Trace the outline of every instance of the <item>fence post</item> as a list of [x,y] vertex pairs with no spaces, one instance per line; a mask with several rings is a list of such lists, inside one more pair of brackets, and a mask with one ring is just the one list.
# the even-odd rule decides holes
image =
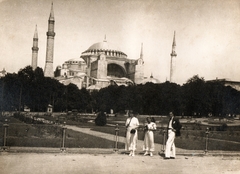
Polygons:
[[163,130],[163,141],[162,148],[161,152],[164,153],[165,153],[165,149],[166,141],[166,130]]
[[61,151],[64,152],[66,151],[65,145],[66,133],[66,122],[64,122],[62,128],[62,140]]
[[8,149],[7,144],[7,131],[9,126],[8,121],[9,120],[5,119],[5,123],[3,124],[4,130],[3,144],[3,147],[2,148],[4,151]]
[[205,135],[206,133],[205,144],[205,154],[207,154],[208,150],[208,146],[209,132],[209,128],[207,126],[206,130]]
[[119,130],[119,126],[120,125],[116,124],[115,129],[115,146],[114,150],[115,152],[118,151],[118,144]]

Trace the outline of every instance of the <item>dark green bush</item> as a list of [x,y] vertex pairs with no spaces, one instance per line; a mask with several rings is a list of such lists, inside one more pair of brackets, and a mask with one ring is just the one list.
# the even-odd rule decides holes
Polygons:
[[97,116],[95,120],[95,124],[98,126],[105,126],[107,122],[106,114],[104,112],[100,112]]
[[229,126],[225,123],[224,123],[219,127],[216,129],[219,131],[226,131],[228,127]]

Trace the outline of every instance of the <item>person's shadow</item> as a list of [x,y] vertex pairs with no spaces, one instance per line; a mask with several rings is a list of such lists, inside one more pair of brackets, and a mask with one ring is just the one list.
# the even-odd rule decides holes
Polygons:
[[164,158],[165,158],[165,154],[163,152],[159,152],[158,155]]

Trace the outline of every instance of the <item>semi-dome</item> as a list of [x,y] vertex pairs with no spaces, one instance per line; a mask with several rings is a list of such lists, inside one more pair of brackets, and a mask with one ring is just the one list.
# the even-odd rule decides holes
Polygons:
[[70,59],[66,62],[74,62],[72,61],[77,62],[83,62],[85,61],[81,58],[71,58],[73,59]]
[[141,84],[152,83],[157,84],[155,83],[159,83],[161,82],[157,79],[152,76],[154,75],[151,75],[150,78],[147,78],[142,80]]
[[85,61],[81,58],[74,58],[70,59],[66,61],[65,61],[63,65],[69,65],[78,64],[76,65],[81,64],[85,64]]

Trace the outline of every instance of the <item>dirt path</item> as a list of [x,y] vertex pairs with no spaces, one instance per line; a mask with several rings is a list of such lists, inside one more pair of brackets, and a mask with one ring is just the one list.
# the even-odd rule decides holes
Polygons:
[[141,156],[129,157],[128,155],[118,154],[80,154],[48,154],[44,153],[40,154],[32,153],[12,153],[7,155],[1,154],[0,157],[0,168],[1,174],[47,174],[77,174],[81,173],[86,174],[99,174],[97,173],[106,174],[134,174],[132,173],[144,174],[148,173],[155,174],[210,174],[214,173],[229,174],[236,174],[240,173],[240,161],[239,157],[199,157],[195,156],[193,157],[179,156],[174,160],[164,160],[159,156],[155,156],[151,157],[147,156]]
[[[72,130],[84,133],[98,137],[113,141],[115,141],[115,135],[104,133],[96,131],[94,131],[89,128],[81,128],[74,126],[67,125],[67,129],[72,129]],[[142,151],[143,143],[143,141],[142,140],[138,140],[137,145],[137,151]],[[159,151],[162,149],[162,145],[160,144],[156,144],[155,142],[155,149]],[[125,137],[123,137],[119,136],[118,139],[119,142],[124,143],[125,143]]]

